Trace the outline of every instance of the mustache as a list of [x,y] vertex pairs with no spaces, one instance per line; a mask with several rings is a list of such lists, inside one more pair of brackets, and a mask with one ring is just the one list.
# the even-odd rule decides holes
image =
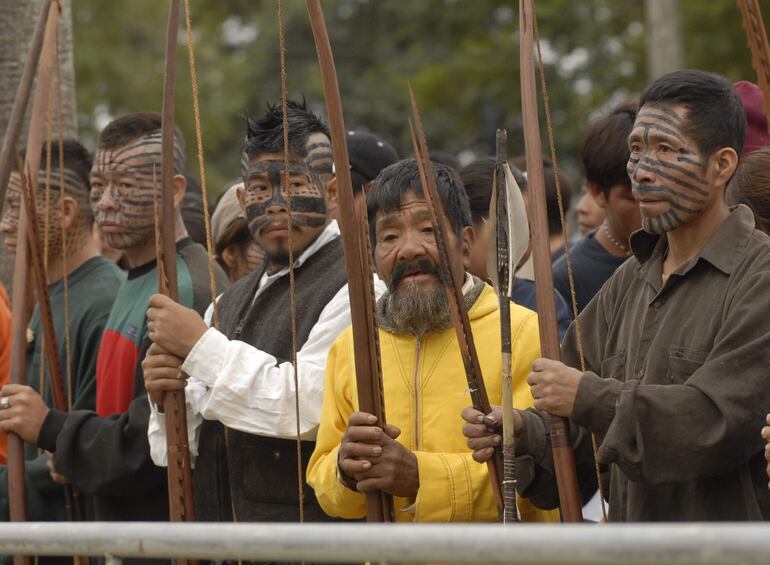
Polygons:
[[417,273],[431,274],[437,277],[441,281],[439,271],[435,264],[430,260],[426,258],[422,258],[417,260],[398,264],[394,270],[391,277],[391,288],[397,287],[404,277]]

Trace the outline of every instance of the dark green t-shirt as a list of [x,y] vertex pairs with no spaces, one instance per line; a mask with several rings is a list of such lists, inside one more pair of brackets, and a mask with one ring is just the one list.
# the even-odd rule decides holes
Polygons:
[[[125,279],[125,274],[111,261],[98,255],[84,263],[67,276],[68,317],[70,332],[70,348],[69,363],[72,380],[72,409],[94,410],[95,405],[95,378],[97,354],[103,331],[119,288]],[[66,520],[63,489],[51,480],[47,467],[47,455],[38,455],[38,448],[27,444],[26,485],[28,520],[35,521]],[[65,283],[61,280],[48,286],[52,314],[66,398],[69,394],[65,325]],[[41,361],[45,356],[39,310],[36,306],[28,326],[28,346],[26,374],[26,384],[39,391],[41,383]],[[0,469],[0,486],[2,490],[0,502],[0,519],[8,521],[7,471],[4,464]],[[52,406],[51,385],[46,363],[43,395],[48,405]]]

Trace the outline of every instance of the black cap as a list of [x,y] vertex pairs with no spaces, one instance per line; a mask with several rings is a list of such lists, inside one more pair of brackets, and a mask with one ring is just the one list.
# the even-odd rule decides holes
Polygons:
[[399,160],[399,155],[391,145],[376,135],[368,132],[347,131],[347,141],[351,173],[352,184],[354,193],[358,192],[364,185],[375,179],[383,169]]

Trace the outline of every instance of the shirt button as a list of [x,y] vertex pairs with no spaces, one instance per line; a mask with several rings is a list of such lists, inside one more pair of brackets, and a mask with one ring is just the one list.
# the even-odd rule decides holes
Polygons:
[[655,300],[657,301],[653,302],[653,306],[655,309],[659,309],[661,305],[661,304],[660,300]]
[[637,379],[641,380],[641,379],[643,375],[643,370],[638,370],[640,371],[637,371],[635,376],[636,376]]
[[273,454],[274,459],[277,460],[281,458],[281,453],[278,451],[274,451]]

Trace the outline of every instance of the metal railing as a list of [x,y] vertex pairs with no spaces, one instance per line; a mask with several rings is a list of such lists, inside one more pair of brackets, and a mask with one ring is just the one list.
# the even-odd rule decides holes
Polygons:
[[525,524],[504,526],[495,524],[243,524],[102,523],[98,522],[60,523],[0,524],[0,553],[32,555],[75,555],[108,557],[110,564],[118,564],[122,558],[176,558],[306,562],[342,562],[361,563],[367,560],[383,563],[430,562],[479,564],[514,563],[521,565],[636,565],[659,564],[770,565],[770,524],[659,524],[551,525]]

